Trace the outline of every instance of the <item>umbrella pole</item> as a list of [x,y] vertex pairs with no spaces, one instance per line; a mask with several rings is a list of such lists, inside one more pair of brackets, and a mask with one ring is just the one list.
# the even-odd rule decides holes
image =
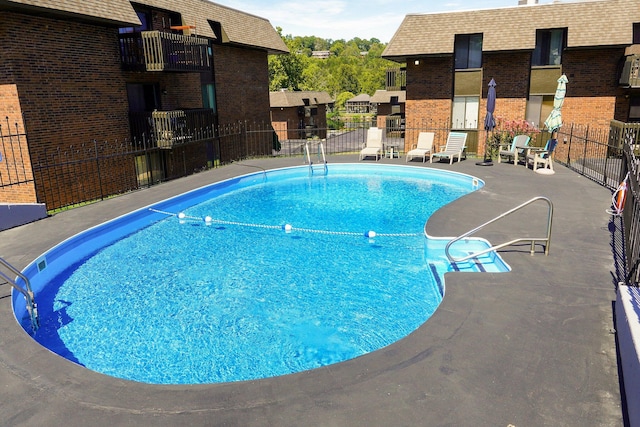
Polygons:
[[488,142],[489,140],[489,130],[486,130],[485,143],[485,148],[484,157],[482,162],[476,162],[476,165],[485,166],[492,166],[493,162],[492,158],[490,154],[490,150]]
[[491,150],[488,143],[489,139],[489,135],[490,131],[488,130],[486,131],[485,140],[485,146],[484,161],[487,162],[492,162]]

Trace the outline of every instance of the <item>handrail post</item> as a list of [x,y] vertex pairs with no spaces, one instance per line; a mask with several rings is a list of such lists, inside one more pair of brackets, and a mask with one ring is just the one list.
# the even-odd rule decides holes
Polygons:
[[16,275],[18,277],[24,281],[25,288],[20,287],[15,280],[13,280],[8,276],[4,272],[0,271],[0,277],[6,280],[8,284],[22,294],[25,299],[26,308],[30,316],[33,331],[35,332],[39,327],[39,319],[37,311],[37,305],[35,302],[34,295],[28,278],[4,259],[0,257],[0,264]]
[[[467,232],[449,241],[445,247],[445,254],[451,263],[461,262],[510,245],[520,242],[531,241],[531,255],[533,256],[535,252],[535,241],[545,241],[545,255],[548,255],[550,244],[553,210],[553,204],[548,198],[541,196],[537,196],[511,209]],[[450,247],[456,242],[475,233],[486,226],[495,222],[539,200],[543,200],[548,204],[547,235],[545,238],[518,238],[505,243],[493,246],[489,248],[469,255],[462,258],[456,259],[452,257],[449,251]]]

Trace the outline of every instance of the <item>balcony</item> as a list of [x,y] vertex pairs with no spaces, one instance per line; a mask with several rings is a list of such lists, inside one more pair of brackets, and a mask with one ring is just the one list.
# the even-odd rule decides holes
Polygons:
[[140,33],[129,33],[120,35],[121,60],[124,69],[134,71],[201,72],[211,70],[212,65],[209,53],[209,41],[204,38],[157,31],[144,31]]
[[636,88],[640,87],[640,54],[627,55],[626,58],[619,82],[620,85],[631,88]]
[[216,117],[213,109],[186,109],[182,110],[143,112],[129,113],[130,127],[133,140],[148,147],[156,147],[166,149],[171,149],[178,145],[211,139],[215,136],[215,125]]
[[391,69],[387,69],[386,74],[386,91],[397,91],[406,90],[406,68],[395,68]]

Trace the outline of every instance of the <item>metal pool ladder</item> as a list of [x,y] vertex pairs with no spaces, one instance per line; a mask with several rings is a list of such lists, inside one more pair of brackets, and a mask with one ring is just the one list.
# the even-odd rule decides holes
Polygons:
[[[323,174],[327,176],[328,170],[327,162],[326,160],[323,142],[327,140],[320,140],[317,144],[318,155],[318,159],[322,161],[323,165]],[[306,159],[309,165],[309,174],[312,175],[314,174],[314,165],[311,159],[310,148],[310,142],[308,139],[305,145],[305,149]]]
[[[449,241],[445,247],[445,252],[448,259],[452,263],[462,262],[479,256],[517,243],[531,241],[530,254],[535,255],[535,242],[544,242],[545,250],[545,255],[548,255],[550,243],[553,212],[553,204],[548,198],[541,196],[533,198],[514,208],[509,210],[477,227]],[[469,255],[458,259],[452,257],[449,250],[453,243],[471,235],[484,227],[497,221],[537,201],[545,201],[548,206],[547,228],[546,237],[531,237],[517,238],[512,240]]]
[[40,325],[37,310],[37,305],[35,301],[33,292],[28,278],[4,259],[0,257],[0,266],[1,266],[13,273],[23,281],[25,286],[24,288],[19,285],[16,280],[11,279],[6,273],[0,270],[0,275],[8,284],[19,292],[24,296],[26,303],[26,307],[29,314],[33,331],[36,332]]

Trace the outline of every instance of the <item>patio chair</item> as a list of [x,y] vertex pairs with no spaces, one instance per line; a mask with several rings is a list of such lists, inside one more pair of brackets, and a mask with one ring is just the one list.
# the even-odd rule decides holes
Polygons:
[[367,139],[364,147],[360,153],[359,160],[363,160],[365,158],[369,156],[375,156],[377,162],[380,158],[383,150],[382,135],[382,129],[380,128],[373,127],[368,129],[367,134]]
[[430,158],[430,162],[433,162],[433,158],[436,157],[440,160],[443,158],[448,158],[451,164],[453,163],[454,157],[458,156],[458,161],[460,161],[463,154],[465,154],[467,134],[462,132],[450,132],[445,147],[439,152],[433,153],[432,151]]
[[418,138],[417,144],[415,144],[411,150],[406,154],[406,162],[416,157],[422,158],[422,162],[424,163],[427,157],[427,154],[431,154],[435,133],[433,132],[420,132]]
[[508,161],[509,160],[513,159],[514,165],[518,165],[519,158],[524,157],[525,155],[525,149],[520,147],[527,147],[530,141],[530,136],[526,135],[516,135],[513,139],[510,145],[506,146],[501,146],[498,155],[498,163],[502,162],[501,161],[502,157],[506,157]]
[[[552,156],[558,141],[555,139],[549,139],[543,149],[530,149],[531,153],[527,155],[527,164],[532,164],[533,170],[538,173],[545,174],[554,174]],[[537,167],[542,164],[541,168]]]

